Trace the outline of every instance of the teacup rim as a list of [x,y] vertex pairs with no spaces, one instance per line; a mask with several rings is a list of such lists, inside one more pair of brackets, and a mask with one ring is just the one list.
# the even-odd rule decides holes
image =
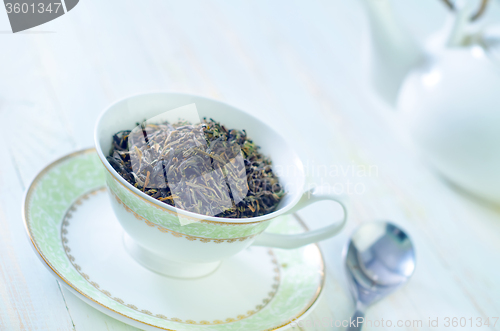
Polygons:
[[[274,130],[271,126],[257,118],[250,113],[243,110],[226,102],[204,96],[189,93],[177,92],[154,91],[131,94],[116,101],[107,106],[99,115],[94,128],[94,139],[95,149],[99,158],[106,169],[119,183],[131,192],[143,200],[162,209],[179,214],[187,218],[195,219],[204,223],[227,224],[250,224],[263,222],[279,216],[290,210],[298,201],[301,197],[301,191],[285,206],[268,214],[256,217],[242,218],[224,218],[220,217],[203,215],[172,206],[151,197],[138,189],[125,180],[110,164],[103,153],[99,140],[98,128],[105,114],[119,104],[127,100],[139,97],[158,95],[186,96],[204,99],[211,102],[215,102],[237,110],[244,113],[248,116],[276,134],[288,145],[287,141],[278,131]],[[297,159],[302,167],[302,161],[297,156]],[[303,179],[302,187],[305,184]],[[294,149],[290,148],[294,153]]]

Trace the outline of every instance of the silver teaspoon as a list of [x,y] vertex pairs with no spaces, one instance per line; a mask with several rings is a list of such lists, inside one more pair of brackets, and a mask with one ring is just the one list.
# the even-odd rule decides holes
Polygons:
[[415,270],[415,252],[411,240],[404,231],[392,223],[380,221],[365,223],[356,230],[344,251],[345,267],[353,296],[356,301],[356,311],[353,316],[347,330],[361,330],[364,320],[364,311],[372,304],[390,294],[409,280]]

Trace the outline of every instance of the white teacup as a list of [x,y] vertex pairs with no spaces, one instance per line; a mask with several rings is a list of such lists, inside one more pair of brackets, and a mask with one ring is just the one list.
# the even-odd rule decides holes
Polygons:
[[[305,177],[302,163],[297,155],[277,132],[253,116],[225,103],[194,95],[171,93],[153,93],[133,96],[117,102],[105,110],[100,117],[95,128],[95,141],[97,152],[106,169],[106,180],[114,211],[126,234],[124,240],[128,252],[141,264],[157,272],[174,277],[191,278],[204,276],[215,270],[222,260],[235,254],[247,247],[253,245],[292,249],[329,238],[339,233],[345,224],[347,217],[346,209],[337,195],[330,193],[323,193],[317,190],[304,192]],[[200,117],[212,118],[231,129],[245,130],[250,138],[261,147],[261,152],[273,160],[273,169],[282,169],[278,172],[281,185],[286,188],[286,193],[275,211],[266,215],[252,218],[221,218],[202,215],[180,209],[166,204],[147,195],[130,184],[118,174],[106,159],[111,147],[113,134],[119,131],[134,128],[137,122],[154,117],[166,111],[194,103]],[[329,225],[320,229],[299,234],[285,235],[266,233],[265,230],[273,219],[281,215],[292,213],[318,200],[332,200],[340,203],[344,211],[344,216],[341,222]],[[180,219],[193,222],[186,225],[181,225]]]

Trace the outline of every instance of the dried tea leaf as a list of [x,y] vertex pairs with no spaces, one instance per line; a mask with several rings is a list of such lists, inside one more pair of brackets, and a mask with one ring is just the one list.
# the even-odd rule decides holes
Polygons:
[[111,165],[125,180],[152,197],[173,206],[204,215],[231,218],[244,218],[261,216],[273,212],[285,194],[277,176],[273,173],[271,160],[259,153],[259,147],[248,138],[245,131],[230,130],[211,119],[204,119],[202,123],[194,125],[187,122],[151,124],[139,123],[136,129],[117,132],[113,137],[112,150],[107,158]]

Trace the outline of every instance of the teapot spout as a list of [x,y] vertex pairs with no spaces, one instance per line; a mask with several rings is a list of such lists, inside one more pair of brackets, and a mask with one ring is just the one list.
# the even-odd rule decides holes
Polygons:
[[369,71],[371,83],[374,89],[379,95],[383,99],[392,106],[396,105],[399,88],[407,73],[423,59],[423,51],[414,39],[399,23],[394,15],[392,8],[388,0],[361,0],[365,5],[369,20],[370,34],[369,67]]

